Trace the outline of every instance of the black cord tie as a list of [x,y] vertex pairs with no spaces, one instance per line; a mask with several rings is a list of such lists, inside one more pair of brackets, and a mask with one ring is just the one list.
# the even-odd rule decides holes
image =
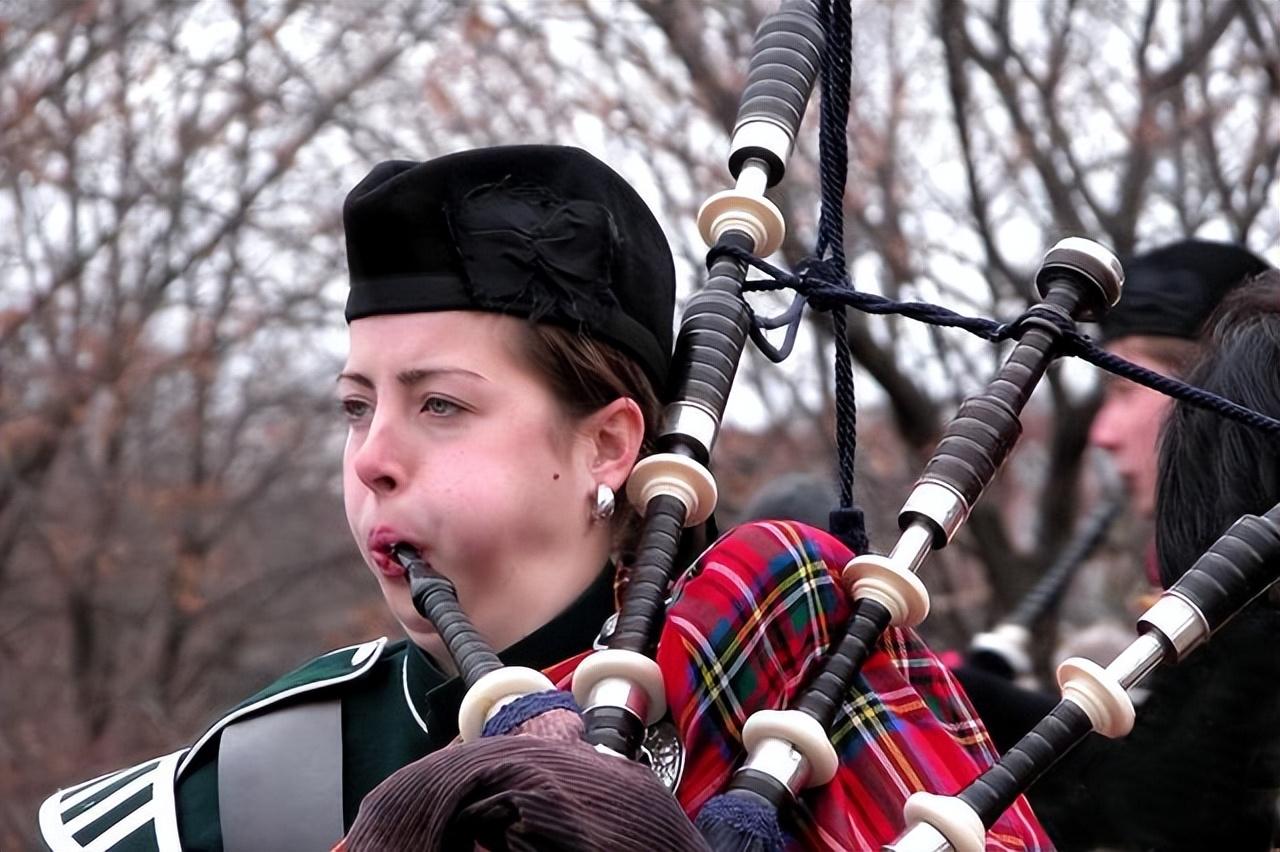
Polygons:
[[839,294],[854,292],[851,281],[843,267],[837,264],[834,258],[820,258],[808,257],[799,263],[796,270],[799,286],[797,290],[806,296],[813,309],[822,312],[831,312],[844,309],[845,303],[838,298]]
[[1029,308],[1021,315],[1012,321],[995,326],[988,339],[995,343],[1012,339],[1021,339],[1025,332],[1032,328],[1036,328],[1049,334],[1055,341],[1055,348],[1061,348],[1063,338],[1076,331],[1076,323],[1067,311],[1056,305],[1037,303]]
[[865,518],[863,510],[857,505],[845,507],[838,507],[829,512],[829,531],[838,538],[856,554],[864,554],[870,552],[869,540],[865,527]]
[[[872,315],[898,315],[935,326],[960,328],[990,342],[999,342],[1019,336],[1028,324],[1027,315],[1037,313],[1034,307],[1015,320],[1002,324],[986,318],[965,316],[935,304],[924,302],[900,302],[873,294],[840,287],[827,282],[824,267],[812,264],[808,277],[803,279],[737,248],[723,247],[711,251],[710,256],[728,254],[769,276],[769,279],[754,279],[743,285],[746,291],[771,291],[790,289],[807,297],[809,301],[828,299]],[[1058,344],[1063,354],[1081,359],[1101,369],[1196,407],[1211,411],[1225,418],[1280,437],[1280,421],[1218,395],[1142,367],[1104,350],[1088,336],[1074,328],[1062,328]],[[1057,325],[1055,317],[1047,314],[1045,318]]]

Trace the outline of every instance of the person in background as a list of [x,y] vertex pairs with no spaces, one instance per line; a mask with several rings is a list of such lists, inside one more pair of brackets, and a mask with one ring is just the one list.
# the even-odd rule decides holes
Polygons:
[[[1184,663],[1156,670],[1131,734],[1114,742],[1094,735],[1060,762],[1028,795],[1060,849],[1223,850],[1254,852],[1273,849],[1278,841],[1277,796],[1280,785],[1280,617],[1274,590],[1248,607]],[[1167,420],[1155,481],[1156,545],[1159,583],[1168,588],[1242,514],[1262,514],[1280,502],[1280,441],[1264,432],[1224,419],[1209,411],[1178,403]],[[1268,270],[1228,296],[1209,327],[1206,355],[1189,374],[1188,381],[1272,417],[1280,417],[1280,271]]]
[[[1223,298],[1248,278],[1270,268],[1268,264],[1241,246],[1197,239],[1183,239],[1140,254],[1124,262],[1125,282],[1120,302],[1100,320],[1102,342],[1111,353],[1159,373],[1181,378],[1197,360],[1201,349],[1200,339],[1204,324]],[[1108,373],[1105,380],[1102,403],[1095,416],[1089,434],[1090,444],[1104,452],[1110,459],[1126,489],[1132,509],[1143,519],[1154,517],[1159,434],[1174,401],[1168,396]]]
[[797,521],[821,530],[829,530],[829,514],[838,504],[838,495],[829,478],[809,473],[790,473],[769,482],[756,491],[742,514],[741,523],[757,520],[786,520]]
[[[1239,245],[1189,238],[1166,244],[1124,260],[1125,282],[1120,301],[1101,319],[1101,339],[1110,352],[1156,372],[1181,378],[1196,361],[1202,349],[1200,337],[1206,321],[1224,298],[1250,277],[1270,268],[1266,262]],[[1089,431],[1090,444],[1105,453],[1118,474],[1132,509],[1141,521],[1150,524],[1154,515],[1160,431],[1174,401],[1169,396],[1106,373],[1102,402]],[[977,657],[953,669],[1001,752],[1008,749],[1056,703],[1058,695],[1013,687],[1007,668],[990,669]],[[1079,634],[1082,641],[1101,633],[1112,638],[1073,648],[1074,637],[1065,638],[1065,655],[1082,654],[1093,658],[1110,643],[1122,648],[1130,634],[1127,629],[1116,631],[1110,623],[1100,623]],[[1153,543],[1149,544],[1143,570],[1153,590],[1159,585]]]

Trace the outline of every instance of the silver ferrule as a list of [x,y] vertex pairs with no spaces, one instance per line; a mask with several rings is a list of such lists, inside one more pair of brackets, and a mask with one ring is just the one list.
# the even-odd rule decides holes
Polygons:
[[699,404],[685,400],[670,403],[665,409],[661,435],[680,435],[698,444],[709,458],[718,433],[719,423],[715,415]]
[[768,185],[769,177],[769,172],[766,164],[758,158],[749,158],[743,165],[736,181],[735,190],[741,193],[756,196],[763,196]]
[[761,740],[749,754],[742,768],[756,770],[773,778],[786,786],[794,796],[806,786],[810,773],[810,767],[803,754],[782,738],[767,737]]
[[887,558],[896,566],[917,574],[928,554],[934,549],[935,531],[929,522],[917,520],[909,525],[901,534]]
[[591,689],[588,699],[588,705],[583,712],[599,707],[619,707],[626,710],[643,722],[647,718],[648,708],[648,695],[642,688],[624,677],[607,677],[602,679]]
[[1176,591],[1167,591],[1138,619],[1139,630],[1158,632],[1173,650],[1176,660],[1180,660],[1209,637],[1210,631],[1208,623],[1200,609]]
[[892,843],[882,846],[882,852],[953,852],[953,848],[945,836],[937,829],[928,823],[921,822],[910,827],[896,840]]
[[933,549],[944,548],[968,516],[970,508],[960,494],[942,483],[931,481],[921,481],[916,484],[899,513],[899,527],[904,528],[922,519],[928,521],[933,527]]
[[1116,656],[1104,670],[1118,681],[1121,687],[1127,690],[1140,682],[1165,659],[1167,648],[1158,636],[1151,633],[1145,633],[1139,637]]

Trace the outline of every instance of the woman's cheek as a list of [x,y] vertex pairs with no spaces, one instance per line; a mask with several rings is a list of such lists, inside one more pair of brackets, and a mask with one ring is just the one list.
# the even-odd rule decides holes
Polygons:
[[344,471],[343,490],[343,496],[344,510],[353,539],[363,556],[364,552],[361,546],[361,536],[358,524],[360,502],[357,489],[353,486],[354,478]]

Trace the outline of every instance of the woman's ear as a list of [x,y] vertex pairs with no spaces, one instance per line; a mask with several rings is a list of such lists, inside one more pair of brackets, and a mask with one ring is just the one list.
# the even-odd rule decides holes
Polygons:
[[624,397],[615,400],[592,414],[586,419],[586,438],[590,441],[588,464],[594,481],[608,485],[616,491],[621,489],[636,461],[644,440],[645,430],[644,417],[637,403],[631,398]]

